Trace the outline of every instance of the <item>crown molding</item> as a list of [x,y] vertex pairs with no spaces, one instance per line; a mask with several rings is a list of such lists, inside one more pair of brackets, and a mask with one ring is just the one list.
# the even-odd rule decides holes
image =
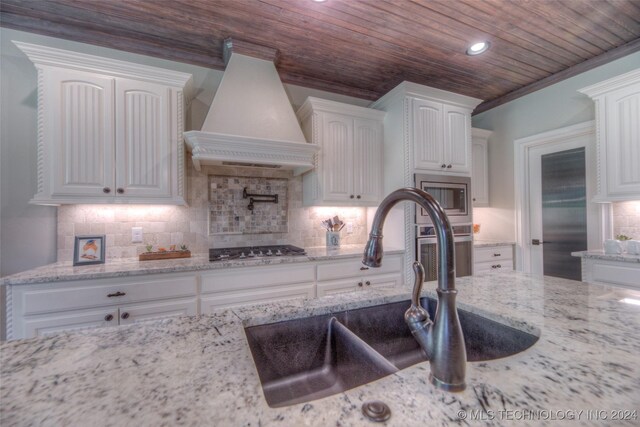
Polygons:
[[605,93],[622,88],[640,81],[640,68],[632,71],[606,80],[586,87],[578,90],[578,92],[582,93],[592,98],[597,97]]
[[387,112],[371,108],[358,106],[335,101],[326,100],[314,97],[308,97],[302,106],[297,110],[296,114],[299,120],[303,120],[305,119],[314,112],[326,112],[343,114],[368,119],[379,120],[383,120]]

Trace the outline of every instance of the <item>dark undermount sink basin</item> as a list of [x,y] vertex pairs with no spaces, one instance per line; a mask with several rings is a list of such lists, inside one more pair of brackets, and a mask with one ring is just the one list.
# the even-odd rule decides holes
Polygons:
[[[409,300],[330,314],[244,328],[267,402],[272,407],[281,407],[329,396],[373,381],[397,371],[426,360],[424,353],[413,337],[404,320],[404,313],[410,305]],[[513,355],[530,347],[537,341],[538,337],[472,313],[457,309],[464,334],[468,362],[492,360]],[[433,320],[437,301],[430,298],[422,298],[421,302]]]

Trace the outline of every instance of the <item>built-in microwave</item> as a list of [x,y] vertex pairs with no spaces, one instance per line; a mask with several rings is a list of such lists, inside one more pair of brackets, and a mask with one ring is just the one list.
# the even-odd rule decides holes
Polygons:
[[[415,186],[420,189],[430,194],[440,205],[444,210],[452,224],[458,224],[463,223],[467,224],[472,223],[471,200],[471,179],[467,177],[415,174]],[[431,219],[423,208],[416,206],[416,224],[432,224]]]

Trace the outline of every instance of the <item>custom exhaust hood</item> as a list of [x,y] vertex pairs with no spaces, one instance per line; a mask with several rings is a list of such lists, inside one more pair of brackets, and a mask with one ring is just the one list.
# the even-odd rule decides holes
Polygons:
[[184,132],[186,143],[191,152],[195,168],[199,171],[202,164],[260,167],[290,169],[297,175],[314,168],[314,154],[320,149],[316,144],[307,143],[274,64],[277,50],[227,38],[224,42],[224,60],[227,65],[222,80],[200,131]]

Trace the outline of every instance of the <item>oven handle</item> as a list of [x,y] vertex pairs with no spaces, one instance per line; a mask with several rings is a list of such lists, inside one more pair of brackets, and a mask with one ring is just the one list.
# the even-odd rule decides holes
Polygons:
[[[434,244],[438,241],[436,237],[422,237],[417,239],[419,245],[420,244]],[[473,237],[471,236],[463,235],[465,236],[455,236],[454,234],[454,243],[459,242],[469,242],[473,241]]]

